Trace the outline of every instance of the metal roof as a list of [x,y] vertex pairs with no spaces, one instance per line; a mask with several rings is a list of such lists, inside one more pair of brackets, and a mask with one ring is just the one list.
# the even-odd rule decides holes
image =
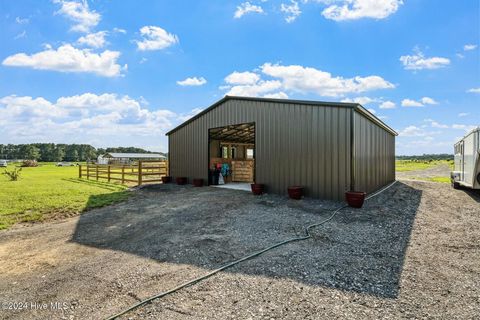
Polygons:
[[245,100],[250,101],[269,102],[278,103],[295,104],[299,104],[317,106],[330,106],[352,108],[367,117],[367,118],[395,136],[398,136],[398,133],[387,125],[381,120],[358,103],[330,102],[319,101],[303,100],[284,99],[266,98],[252,97],[230,96],[226,95],[225,97],[216,102],[212,105],[196,115],[166,133],[167,136],[202,116],[223,103],[229,100]]
[[255,127],[254,123],[246,123],[248,124],[231,125],[223,127],[215,128],[209,130],[210,139],[236,142],[241,143],[248,143],[255,144]]
[[102,157],[107,158],[132,158],[153,159],[163,159],[167,158],[165,156],[161,154],[151,153],[107,153]]

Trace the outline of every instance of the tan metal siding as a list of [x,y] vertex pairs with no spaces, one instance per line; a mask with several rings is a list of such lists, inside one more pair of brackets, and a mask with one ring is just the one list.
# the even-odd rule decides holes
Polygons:
[[350,175],[350,116],[351,108],[338,106],[314,106],[310,105],[278,103],[261,101],[227,100],[222,104],[170,134],[169,140],[170,174],[174,177],[185,176],[189,178],[201,178],[208,179],[208,129],[235,124],[255,122],[256,136],[256,181],[266,184],[268,192],[285,194],[289,185],[301,185],[306,187],[307,196],[331,199],[343,199],[345,190],[349,189]]
[[395,180],[395,136],[385,130],[369,120],[358,112],[354,113],[354,143],[355,147],[354,154],[355,188],[358,191],[363,191],[370,193]]

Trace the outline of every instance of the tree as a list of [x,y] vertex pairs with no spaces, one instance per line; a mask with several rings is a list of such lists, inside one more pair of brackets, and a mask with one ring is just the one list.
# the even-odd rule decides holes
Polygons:
[[111,152],[130,153],[154,153],[150,151],[135,147],[128,147],[102,148],[96,149],[92,146],[87,144],[65,144],[43,143],[36,143],[34,144],[25,144],[21,145],[7,144],[0,144],[0,159],[22,159],[44,161],[48,162],[71,161],[78,161],[95,160],[99,154],[100,155]]
[[42,143],[40,144],[35,144],[34,146],[38,148],[40,151],[41,156],[40,157],[39,161],[48,162],[56,161],[53,158],[55,148],[55,144],[51,143]]
[[32,160],[36,160],[40,158],[40,152],[38,148],[32,145],[22,145],[20,148],[20,157],[24,159]]
[[96,155],[96,150],[93,148],[89,148],[86,153],[86,160],[96,160],[97,156]]
[[0,159],[7,159],[7,146],[6,146],[2,144],[0,144]]
[[63,147],[57,145],[57,146],[52,153],[52,161],[54,162],[58,162],[62,161],[65,155],[65,151]]
[[77,150],[73,148],[70,148],[67,150],[66,157],[69,161],[75,161],[73,162],[79,161],[79,155]]

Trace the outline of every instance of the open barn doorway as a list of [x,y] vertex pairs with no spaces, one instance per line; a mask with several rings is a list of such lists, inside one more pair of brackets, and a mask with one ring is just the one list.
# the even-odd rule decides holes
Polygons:
[[249,184],[255,182],[255,123],[245,123],[209,129],[209,185],[213,185],[233,189],[246,190],[250,190]]

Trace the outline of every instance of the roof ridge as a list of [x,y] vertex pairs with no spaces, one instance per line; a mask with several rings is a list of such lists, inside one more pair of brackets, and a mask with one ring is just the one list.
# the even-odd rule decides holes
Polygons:
[[217,101],[199,113],[187,120],[177,126],[166,133],[167,136],[199,118],[228,100],[260,101],[276,103],[299,104],[307,105],[328,106],[352,108],[368,117],[368,118],[382,127],[393,134],[398,136],[398,133],[387,125],[381,120],[358,103],[342,102],[332,102],[309,100],[284,99],[274,98],[257,97],[235,96],[225,95],[223,98]]

